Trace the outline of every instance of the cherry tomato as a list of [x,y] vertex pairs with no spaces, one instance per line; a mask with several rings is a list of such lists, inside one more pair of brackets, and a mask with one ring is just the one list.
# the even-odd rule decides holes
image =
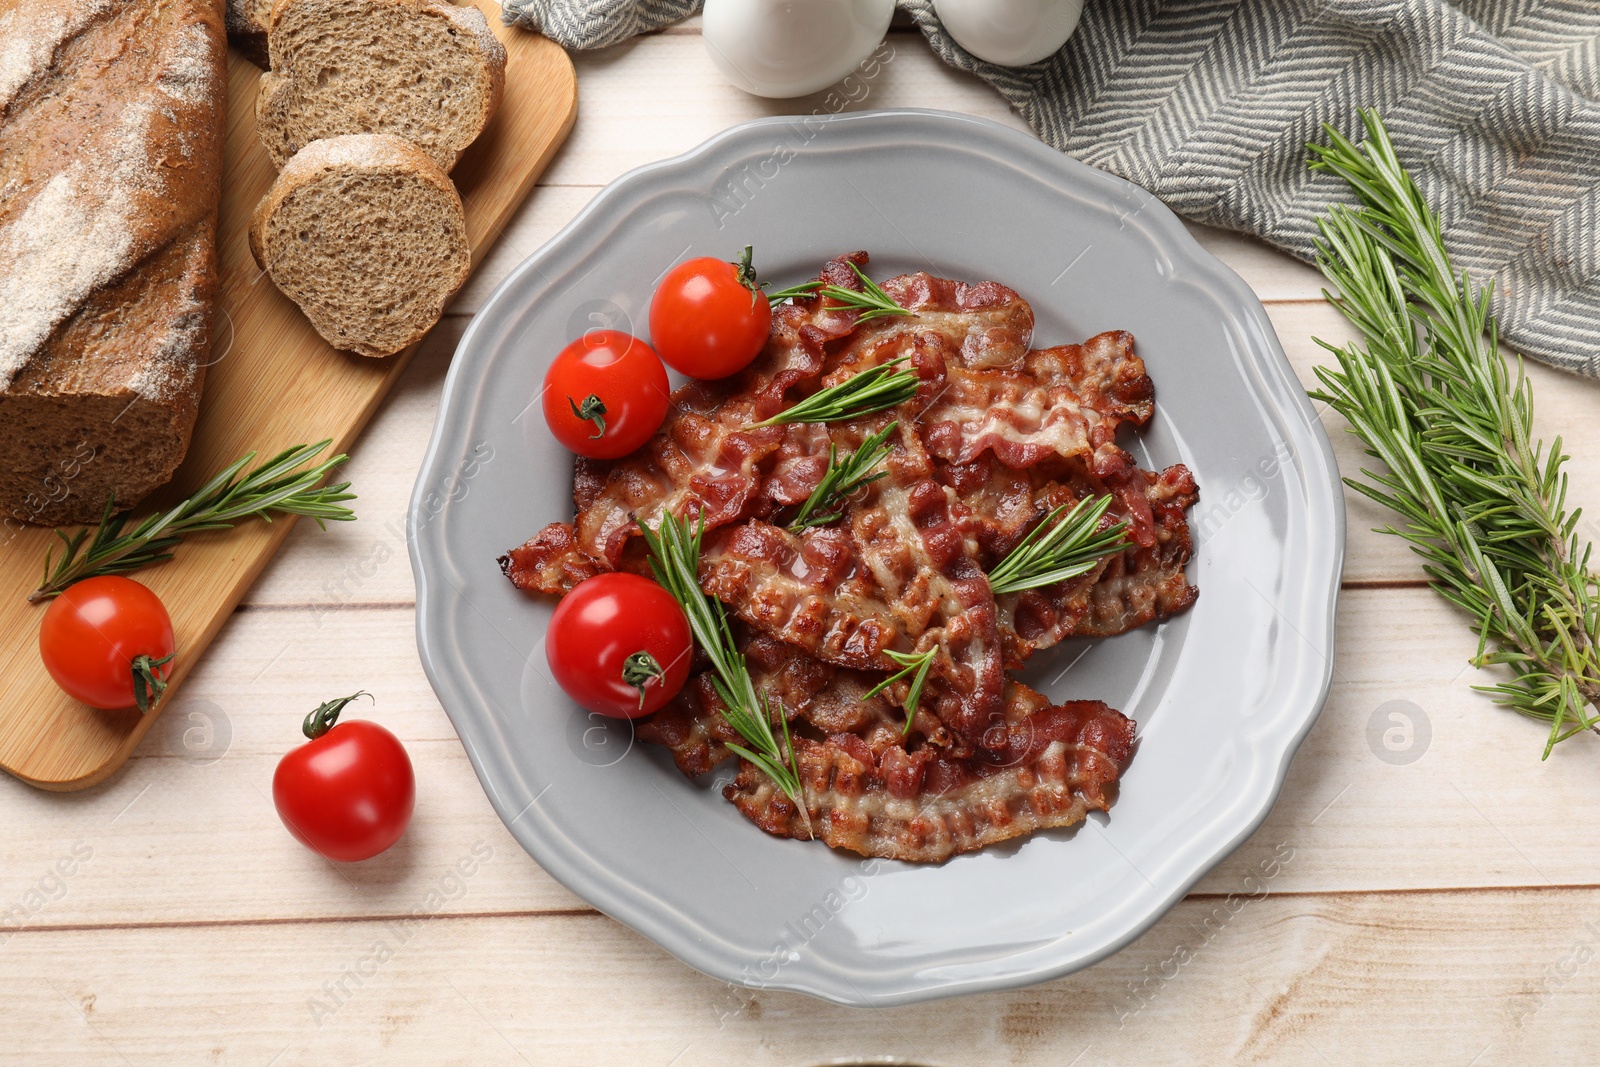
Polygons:
[[552,616],[545,638],[547,659],[554,678],[571,698],[588,710],[616,718],[636,718],[658,710],[679,691],[687,679],[693,651],[692,637],[684,612],[670,594],[654,581],[628,573],[605,573],[584,580],[562,599]]
[[658,430],[666,414],[671,390],[666,372],[657,354],[644,342],[618,330],[592,330],[559,352],[545,376],[542,404],[546,422],[556,438],[571,451],[590,458],[614,459],[635,451]]
[[691,259],[669,270],[654,293],[649,318],[652,339],[660,358],[677,371],[698,379],[719,379],[746,368],[764,346],[770,333],[771,313],[769,302],[755,282],[748,247],[738,264],[707,257]]
[[121,576],[99,576],[75,582],[53,600],[45,614],[40,631],[40,655],[49,674],[70,697],[97,708],[112,710],[134,707],[146,712],[165,687],[175,646],[171,619],[157,595],[137,581]]
[[404,833],[413,812],[415,796],[414,772],[406,750],[394,734],[382,726],[364,719],[337,724],[338,715],[349,702],[365,694],[359,693],[327,702],[308,715],[302,728],[309,741],[282,756],[273,778],[273,800],[282,821],[296,839],[327,858],[342,862],[365,860],[388,849]]

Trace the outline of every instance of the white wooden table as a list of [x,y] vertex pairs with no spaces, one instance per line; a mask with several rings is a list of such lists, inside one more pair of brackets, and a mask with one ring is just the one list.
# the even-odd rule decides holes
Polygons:
[[[581,106],[572,139],[354,451],[347,473],[360,493],[360,521],[325,532],[301,525],[125,770],[87,793],[53,796],[0,775],[0,1061],[7,1065],[614,1064],[645,1067],[878,1062],[937,1064],[1387,1063],[1469,1065],[1600,1062],[1600,846],[1600,739],[1585,735],[1541,763],[1542,727],[1492,707],[1465,666],[1475,638],[1419,578],[1401,544],[1369,531],[1382,517],[1352,496],[1333,692],[1265,825],[1137,943],[1094,968],[1038,988],[893,1010],[849,1010],[782,993],[752,993],[703,977],[564,891],[518,848],[492,811],[417,662],[403,515],[450,356],[467,320],[506,271],[558,229],[608,180],[751,117],[831,106],[822,97],[783,104],[748,98],[718,78],[691,24],[579,59]],[[300,847],[281,827],[269,798],[272,770],[311,705],[361,687],[377,693],[375,715],[401,735],[417,768],[417,816],[399,846],[364,865],[334,866]],[[1319,354],[1310,337],[1346,337],[1311,270],[1261,245],[1201,229],[1200,239],[1256,288],[1305,382]],[[853,108],[910,105],[966,111],[1021,125],[984,85],[939,66],[915,34],[893,33],[894,55]],[[1565,434],[1577,500],[1600,506],[1600,387],[1534,367],[1542,430]],[[1335,417],[1326,417],[1343,468],[1354,471],[1360,457]]]

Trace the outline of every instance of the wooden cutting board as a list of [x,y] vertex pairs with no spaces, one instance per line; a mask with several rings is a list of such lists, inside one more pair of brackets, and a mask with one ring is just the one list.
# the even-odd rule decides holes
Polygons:
[[[262,459],[286,447],[333,438],[330,455],[347,450],[402,372],[415,348],[382,360],[335,352],[256,267],[247,244],[250,215],[276,174],[255,134],[254,107],[259,70],[235,52],[229,51],[229,106],[219,238],[221,295],[214,333],[216,344],[189,453],[172,484],[139,508],[137,514],[169,506],[198,489],[217,471],[252,450]],[[52,532],[41,528],[4,529],[0,542],[0,767],[33,785],[55,790],[79,790],[103,780],[126,760],[289,531],[293,518],[267,523],[249,519],[231,532],[191,536],[177,551],[176,559],[135,575],[160,595],[173,618],[177,645],[174,673],[162,703],[148,715],[94,710],[65,697],[46,674],[38,654],[38,627],[45,608],[28,604],[25,597],[37,585]],[[501,110],[452,173],[462,195],[476,267],[569,132],[576,113],[576,73],[563,50],[543,37],[504,27],[493,0],[475,0],[509,53]]]

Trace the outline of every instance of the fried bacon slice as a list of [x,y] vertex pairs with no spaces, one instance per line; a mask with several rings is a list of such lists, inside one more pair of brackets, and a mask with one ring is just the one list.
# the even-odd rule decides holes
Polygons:
[[1088,458],[1095,472],[1107,476],[1131,461],[1113,442],[1122,425],[1143,426],[1154,410],[1151,384],[1129,334],[1119,331],[1100,334],[1083,344],[1027,352],[1007,366],[975,366],[963,360],[947,367],[945,388],[920,416],[929,452],[950,463],[966,463],[989,451],[1008,466],[1022,469],[1049,457]]
[[1199,592],[1188,582],[1184,570],[1193,547],[1185,511],[1198,500],[1193,475],[1180,463],[1158,474],[1135,467],[1114,486],[1069,463],[1047,462],[1026,471],[1012,470],[988,455],[970,463],[940,465],[936,476],[957,494],[959,523],[971,554],[989,571],[1056,505],[1073,506],[1086,497],[1113,494],[1114,502],[1102,521],[1104,526],[1127,521],[1131,546],[1084,576],[1051,586],[1002,595],[997,600],[1008,668],[1016,668],[1035,652],[1073,636],[1108,637],[1172,617],[1192,605]]
[[805,815],[766,776],[744,761],[723,794],[749,819],[771,835],[803,839],[815,835],[830,846],[869,856],[933,863],[1041,829],[1076,825],[1091,810],[1108,810],[1112,798],[1108,793],[1132,751],[1134,723],[1099,701],[1075,701],[1057,705],[1020,683],[1007,683],[1006,747],[983,758],[953,759],[930,745],[911,751],[893,743],[874,750],[869,734],[835,733],[824,740],[796,739]]
[[933,466],[911,424],[902,422],[885,462],[886,476],[869,484],[846,506],[844,526],[811,531],[801,536],[756,520],[720,531],[701,555],[701,587],[730,606],[748,624],[831,663],[860,669],[897,670],[885,652],[935,652],[933,672],[960,701],[945,719],[949,726],[976,744],[1001,712],[1004,665],[997,610],[984,573],[968,553],[955,522],[950,495],[933,479]]

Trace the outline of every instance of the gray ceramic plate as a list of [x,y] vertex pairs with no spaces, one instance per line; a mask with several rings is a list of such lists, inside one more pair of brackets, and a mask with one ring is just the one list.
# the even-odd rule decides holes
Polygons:
[[[571,890],[708,975],[749,985],[789,989],[852,1005],[890,1005],[1040,982],[1088,965],[1132,941],[1263,820],[1327,692],[1343,541],[1342,497],[1331,450],[1257,300],[1237,276],[1200,248],[1170,211],[1144,191],[991,122],[936,112],[893,111],[746,123],[677,158],[622,176],[500,286],[461,340],[410,509],[421,660],[495,808],[527,852]],[[1150,467],[1182,461],[1194,470],[1203,494],[1195,510],[1197,606],[1177,620],[1100,643],[1072,643],[1036,657],[1027,679],[1053,697],[1101,698],[1138,720],[1140,741],[1110,815],[931,867],[871,861],[761,834],[718,795],[728,769],[699,784],[682,779],[659,749],[633,743],[628,728],[579,711],[546,676],[542,638],[552,605],[519,593],[501,576],[495,558],[551,520],[571,518],[570,458],[545,431],[536,396],[549,358],[594,325],[644,332],[653,284],[672,262],[694,255],[730,256],[753,242],[764,278],[791,285],[837,253],[866,248],[877,278],[909,270],[1008,283],[1034,305],[1037,345],[1077,341],[1109,328],[1131,329],[1156,385],[1158,415],[1128,446]]]

